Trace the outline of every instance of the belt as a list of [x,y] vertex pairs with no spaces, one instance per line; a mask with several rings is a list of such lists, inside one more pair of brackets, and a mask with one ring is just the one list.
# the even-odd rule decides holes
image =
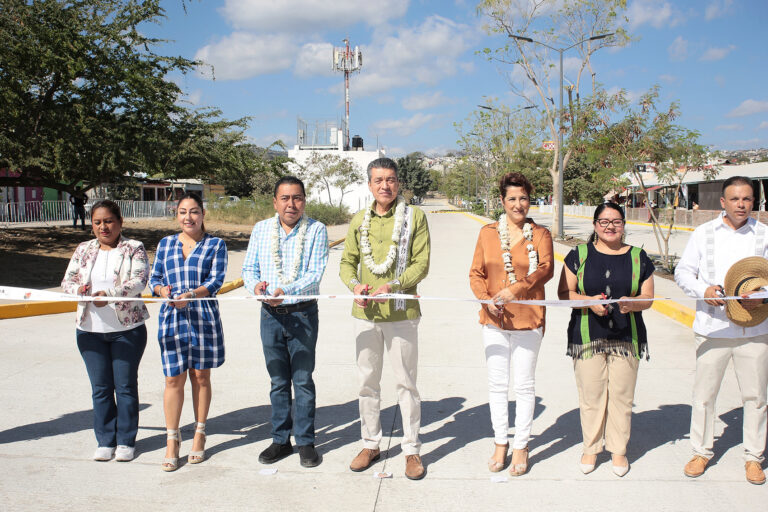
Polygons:
[[285,305],[271,306],[265,303],[262,303],[262,307],[266,309],[268,313],[275,314],[288,314],[304,310],[317,305],[317,300],[310,300],[308,301],[304,301],[293,304]]

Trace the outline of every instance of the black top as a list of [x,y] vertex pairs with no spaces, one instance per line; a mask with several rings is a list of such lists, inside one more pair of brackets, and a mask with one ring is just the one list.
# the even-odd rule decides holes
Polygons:
[[[596,316],[592,310],[588,310],[589,340],[582,340],[581,325],[582,309],[573,309],[568,328],[569,355],[580,357],[579,345],[588,346],[594,352],[612,352],[625,353],[632,345],[632,332],[630,315],[634,313],[639,347],[630,349],[635,357],[640,357],[647,352],[647,340],[646,329],[640,312],[621,314],[618,305],[613,303],[611,312],[605,316]],[[631,295],[632,273],[631,248],[624,254],[611,255],[598,252],[593,244],[589,242],[583,277],[584,293],[589,296],[604,294],[609,298],[618,298]],[[640,250],[640,278],[637,293],[639,295],[642,285],[654,272],[654,265],[644,250]],[[579,268],[578,249],[574,248],[565,258],[565,265],[576,275]]]

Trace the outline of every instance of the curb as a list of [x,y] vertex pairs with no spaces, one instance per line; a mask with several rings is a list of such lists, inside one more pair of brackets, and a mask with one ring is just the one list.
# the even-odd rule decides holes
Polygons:
[[[651,308],[664,315],[688,327],[692,327],[695,316],[695,310],[692,309],[673,301],[654,301]],[[472,219],[482,223],[486,223],[490,220],[479,216],[462,211],[463,214]],[[563,255],[555,251],[554,258],[561,263],[565,260]]]

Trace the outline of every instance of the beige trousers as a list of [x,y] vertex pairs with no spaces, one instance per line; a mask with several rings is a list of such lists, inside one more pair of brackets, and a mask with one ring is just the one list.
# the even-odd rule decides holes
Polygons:
[[766,441],[766,389],[768,385],[768,335],[748,338],[733,339],[727,338],[712,338],[695,334],[696,346],[696,369],[693,393],[690,438],[694,454],[709,458],[713,457],[715,409],[716,399],[728,362],[732,361],[741,396],[743,407],[743,442],[745,459],[762,462]]
[[630,436],[631,424],[631,417],[639,360],[633,357],[605,354],[595,354],[591,358],[574,360],[574,371],[579,394],[580,415],[583,438],[583,453],[588,455],[602,453],[604,443],[608,451],[616,455],[625,455]]
[[421,417],[421,400],[416,386],[418,357],[418,329],[419,319],[393,322],[373,322],[354,318],[354,328],[356,339],[357,365],[360,385],[359,394],[359,407],[361,423],[361,434],[365,448],[377,449],[383,436],[380,418],[380,383],[382,374],[384,349],[386,347],[396,380],[396,387],[403,427],[402,450],[405,455],[419,454],[421,444],[418,437]]

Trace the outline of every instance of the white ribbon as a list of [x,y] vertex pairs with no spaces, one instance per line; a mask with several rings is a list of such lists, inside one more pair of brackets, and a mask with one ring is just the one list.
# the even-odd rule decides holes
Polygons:
[[[298,301],[340,299],[344,300],[365,299],[371,300],[378,299],[396,299],[431,301],[452,301],[469,302],[485,304],[499,304],[491,299],[481,299],[461,297],[442,297],[404,294],[356,295],[350,294],[336,295],[326,294],[281,296],[259,295],[211,297],[180,299],[152,297],[148,298],[142,297],[85,296],[25,288],[0,286],[0,299],[23,301],[96,302],[123,302],[140,300],[146,302],[161,302],[184,301],[188,302],[207,301],[239,301],[243,300],[262,301],[284,298],[290,298]],[[657,297],[655,298],[597,299],[581,300],[507,300],[504,304],[513,304],[576,308],[625,302],[682,301],[701,301],[710,299],[687,297],[683,298]],[[768,291],[760,291],[749,296],[750,299],[761,299],[768,298]],[[744,300],[739,296],[717,297],[718,300]]]

